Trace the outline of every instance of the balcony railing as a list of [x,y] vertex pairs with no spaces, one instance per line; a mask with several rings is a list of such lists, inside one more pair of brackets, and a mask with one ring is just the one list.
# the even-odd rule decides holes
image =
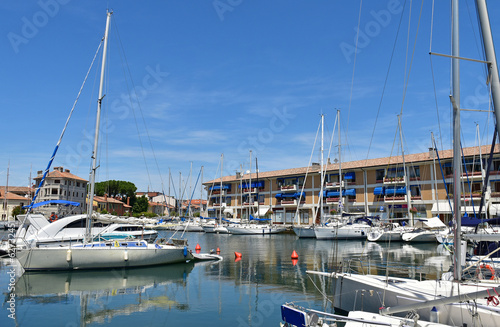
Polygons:
[[222,194],[223,196],[227,194],[227,190],[213,190],[212,193],[212,195],[218,195]]
[[341,183],[343,188],[345,184],[343,180],[342,183],[338,182],[326,182],[325,184],[325,188],[328,189],[335,188],[339,188],[341,185]]
[[404,176],[400,176],[402,177],[384,177],[383,182],[385,184],[396,184],[405,183],[406,181],[406,177]]
[[406,195],[397,195],[395,196],[385,196],[384,199],[385,202],[407,202]]
[[294,185],[284,185],[280,187],[281,191],[296,191],[297,189],[297,184],[292,184]]

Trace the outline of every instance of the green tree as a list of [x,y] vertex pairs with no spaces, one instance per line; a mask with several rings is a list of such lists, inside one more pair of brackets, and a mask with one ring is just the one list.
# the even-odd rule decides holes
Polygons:
[[134,214],[143,212],[147,212],[149,204],[149,202],[146,196],[142,195],[144,196],[137,198],[135,202],[132,207],[132,211]]
[[136,200],[135,192],[138,190],[134,183],[126,181],[114,180],[110,180],[101,182],[95,184],[95,194],[98,196],[104,196],[104,194],[109,194],[107,195],[113,197],[120,196],[123,202],[127,204],[127,199],[130,199],[130,205],[133,206]]
[[12,211],[12,214],[15,218],[18,215],[23,214],[25,213],[25,209],[21,209],[23,208],[21,206],[18,206],[14,207]]

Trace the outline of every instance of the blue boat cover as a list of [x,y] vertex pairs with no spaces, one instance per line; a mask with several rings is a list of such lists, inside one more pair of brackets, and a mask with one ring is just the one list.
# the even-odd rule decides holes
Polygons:
[[290,325],[297,326],[308,326],[307,322],[306,313],[300,310],[286,306],[287,305],[282,305],[281,307],[282,319],[284,321]]
[[261,221],[268,221],[272,219],[266,218],[256,218],[251,215],[250,216],[250,220]]
[[[54,203],[55,204],[62,204],[66,206],[72,205],[74,206],[78,206],[81,204],[77,202],[68,201],[64,200],[47,200],[49,201],[45,201],[37,203],[32,206],[32,208],[36,208],[41,206]],[[29,205],[21,207],[24,209],[29,207]]]

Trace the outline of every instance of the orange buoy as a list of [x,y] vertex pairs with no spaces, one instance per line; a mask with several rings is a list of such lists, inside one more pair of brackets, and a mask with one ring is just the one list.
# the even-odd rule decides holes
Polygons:
[[298,262],[298,259],[292,259],[292,263],[294,267]]
[[201,250],[201,247],[198,243],[195,248],[195,250]]
[[242,256],[242,254],[238,252],[234,252],[235,256],[235,258],[241,258]]
[[237,257],[236,259],[235,257],[235,262],[239,262],[242,258],[241,257]]
[[219,246],[216,250],[216,253],[219,254],[220,252]]
[[291,256],[292,259],[298,259],[298,255],[294,249],[293,252]]

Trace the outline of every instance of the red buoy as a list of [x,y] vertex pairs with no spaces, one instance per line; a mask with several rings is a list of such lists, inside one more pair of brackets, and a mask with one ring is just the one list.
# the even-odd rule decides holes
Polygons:
[[216,249],[216,253],[219,254],[220,254],[220,251],[219,247]]
[[198,243],[195,248],[195,250],[201,250],[201,247]]
[[293,252],[291,256],[291,259],[298,259],[298,255],[294,249]]
[[242,254],[238,252],[234,252],[235,256],[235,258],[241,258],[242,256]]
[[292,263],[294,267],[298,262],[298,259],[292,259]]

